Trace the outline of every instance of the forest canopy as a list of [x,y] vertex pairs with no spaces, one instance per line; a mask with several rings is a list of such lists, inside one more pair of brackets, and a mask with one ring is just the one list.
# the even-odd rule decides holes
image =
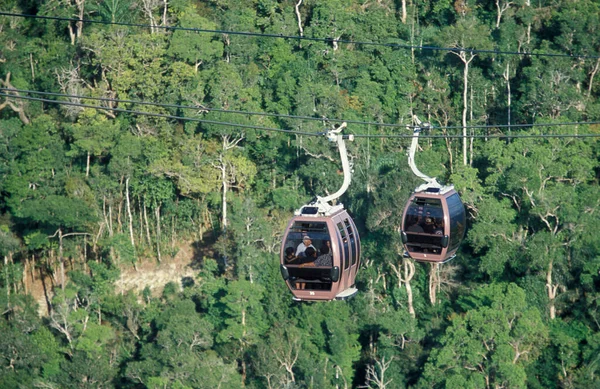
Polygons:
[[[1,388],[533,388],[600,388],[600,188],[600,3],[595,0],[459,0],[453,1],[393,0],[5,0],[0,7],[0,356]],[[279,255],[283,231],[294,210],[316,197],[335,192],[343,182],[338,153],[321,134],[344,121],[349,124],[343,132],[357,137],[347,145],[353,168],[352,184],[341,200],[357,224],[362,246],[357,295],[349,301],[295,303],[279,273]],[[422,136],[415,163],[428,175],[455,186],[467,208],[467,233],[455,259],[442,265],[418,263],[405,256],[399,233],[403,207],[419,181],[406,162],[414,115],[432,126]],[[183,260],[192,273],[159,288],[123,289],[124,277]]]

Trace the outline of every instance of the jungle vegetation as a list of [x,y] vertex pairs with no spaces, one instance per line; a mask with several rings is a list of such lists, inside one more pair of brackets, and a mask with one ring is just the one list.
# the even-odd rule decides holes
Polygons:
[[[0,11],[0,105],[0,388],[416,388],[600,388],[600,144],[597,137],[543,137],[538,135],[600,134],[600,3],[596,0],[248,0],[3,0]],[[316,195],[335,192],[342,181],[337,153],[323,137],[305,135],[333,128],[333,118],[350,121],[345,133],[371,135],[348,144],[354,168],[353,183],[341,200],[359,225],[363,249],[357,296],[347,302],[295,303],[280,276],[278,254],[283,230],[293,211]],[[398,232],[403,205],[418,182],[407,165],[408,137],[414,114],[436,127],[431,134],[448,137],[422,139],[416,162],[422,171],[456,187],[468,210],[468,232],[456,259],[441,266],[420,264],[404,257]],[[150,290],[122,292],[115,286],[125,270],[143,271],[142,264],[167,264],[188,245],[194,248],[194,277],[167,284],[159,295]],[[30,295],[33,283],[46,287],[47,314],[40,315],[40,303]]]

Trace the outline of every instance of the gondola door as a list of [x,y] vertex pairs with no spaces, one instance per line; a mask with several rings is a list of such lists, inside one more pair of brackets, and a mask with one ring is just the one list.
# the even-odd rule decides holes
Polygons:
[[350,270],[349,279],[349,287],[354,286],[357,272],[360,265],[360,241],[356,227],[352,219],[346,216],[343,221],[347,231],[349,243],[350,243],[351,253],[349,261]]
[[350,261],[353,253],[353,248],[350,242],[347,229],[342,218],[338,216],[334,220],[338,234],[340,253],[340,271],[341,279],[340,286],[340,291],[346,290],[353,285],[350,285],[351,273]]

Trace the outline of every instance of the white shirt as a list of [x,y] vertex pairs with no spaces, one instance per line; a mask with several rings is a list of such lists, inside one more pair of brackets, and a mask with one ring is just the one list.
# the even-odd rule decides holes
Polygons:
[[303,240],[303,242],[298,245],[297,247],[296,254],[294,255],[299,256],[302,254],[304,254],[304,251],[309,247],[311,247],[316,250],[314,246],[311,244],[308,246],[305,245]]

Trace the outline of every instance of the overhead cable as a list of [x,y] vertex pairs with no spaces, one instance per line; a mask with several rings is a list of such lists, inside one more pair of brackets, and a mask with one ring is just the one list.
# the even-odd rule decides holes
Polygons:
[[[168,108],[188,109],[201,112],[206,111],[253,116],[264,116],[281,118],[286,119],[294,119],[324,122],[333,122],[340,123],[345,122],[349,124],[368,125],[383,127],[402,128],[408,128],[413,129],[419,126],[397,123],[386,123],[367,121],[350,120],[334,118],[305,116],[262,112],[220,109],[194,105],[195,106],[175,104],[159,103],[138,100],[118,99],[102,97],[96,97],[50,92],[0,87],[0,91],[34,94],[75,99],[80,99],[130,104],[134,104],[154,106]],[[600,121],[589,121],[585,122],[571,122],[537,123],[481,125],[453,126],[435,126],[435,128],[447,130],[464,129],[504,129],[523,128],[546,127],[572,126],[587,125],[599,125]],[[96,107],[100,110],[104,107]]]
[[589,59],[600,59],[600,56],[591,55],[575,54],[545,53],[492,50],[485,50],[456,47],[444,47],[428,46],[410,45],[395,43],[388,43],[368,41],[358,41],[335,38],[320,38],[301,36],[234,31],[217,29],[209,29],[193,28],[177,26],[158,26],[137,23],[115,22],[110,22],[98,20],[70,18],[38,15],[22,14],[0,11],[0,16],[4,16],[73,22],[123,26],[130,27],[151,28],[167,30],[177,30],[203,33],[245,36],[286,39],[302,41],[312,41],[328,43],[338,43],[369,46],[379,46],[396,48],[454,52],[465,52],[473,54],[487,54],[548,57],[559,57]]
[[[247,124],[226,122],[189,117],[155,113],[108,107],[97,106],[78,103],[25,96],[19,96],[0,93],[0,97],[29,100],[55,104],[72,106],[139,115],[169,119],[198,122],[203,123],[249,129],[269,131],[308,136],[322,136],[325,132],[308,132],[267,127]],[[474,135],[433,135],[421,134],[420,138],[431,138],[458,139],[462,138],[477,139],[508,138],[512,139],[517,138],[600,138],[600,133],[595,134],[516,134],[512,135],[500,134]],[[395,138],[399,139],[408,138],[412,138],[413,134],[351,134],[358,138]],[[429,127],[433,130],[439,129],[443,129],[446,127]],[[496,128],[491,125],[490,128]]]

